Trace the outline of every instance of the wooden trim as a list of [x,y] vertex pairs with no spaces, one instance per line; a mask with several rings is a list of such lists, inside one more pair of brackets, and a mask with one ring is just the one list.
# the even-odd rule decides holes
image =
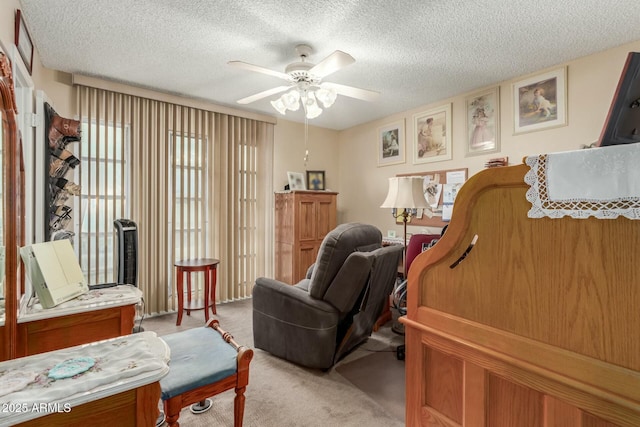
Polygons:
[[[484,325],[462,319],[422,306],[419,311],[418,324],[422,324],[421,329],[451,337],[492,353],[506,361],[531,370],[540,370],[540,374],[563,381],[569,377],[578,384],[584,384],[584,389],[593,388],[591,392],[604,395],[610,394],[626,396],[640,403],[640,372],[631,370],[592,358]],[[547,369],[551,365],[555,370]]]
[[[560,398],[602,418],[616,422],[621,426],[632,427],[640,425],[640,402],[624,398],[633,387],[629,385],[627,376],[624,390],[615,370],[620,368],[594,360],[587,364],[582,356],[516,336],[506,337],[496,331],[487,331],[480,325],[461,334],[455,335],[440,330],[441,326],[447,328],[447,323],[428,326],[403,318],[408,334],[418,333],[420,340],[419,348],[426,346],[459,357],[510,381]],[[579,374],[583,382],[570,378],[567,370],[586,369]],[[424,379],[418,378],[411,382],[407,381],[407,397],[417,390],[409,389],[409,385],[415,387]],[[602,386],[614,387],[604,373],[614,371],[615,382],[615,390],[608,390]],[[515,356],[497,351],[489,346],[498,342],[496,346],[506,352],[506,345]],[[562,368],[562,372],[557,372],[540,365],[540,360],[547,366]],[[638,381],[638,373],[625,369]],[[479,334],[475,343],[470,336],[472,330],[474,334]],[[546,350],[553,353],[545,358]],[[577,368],[571,365],[575,362],[580,363]],[[407,373],[424,371],[417,371],[407,369]],[[410,408],[408,399],[406,408]],[[633,393],[638,394],[637,388]]]
[[464,383],[463,388],[464,395],[463,416],[463,425],[466,427],[485,427],[484,422],[486,418],[486,405],[487,374],[485,369],[469,361],[465,361],[463,379]]

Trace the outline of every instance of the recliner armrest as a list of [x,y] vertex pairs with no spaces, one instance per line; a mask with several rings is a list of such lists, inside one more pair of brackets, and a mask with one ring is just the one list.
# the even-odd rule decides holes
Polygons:
[[262,277],[257,279],[252,294],[253,310],[278,319],[312,327],[318,327],[318,323],[327,324],[336,323],[338,318],[337,310],[330,304],[324,301],[312,298],[307,291],[298,286],[293,286],[271,279]]

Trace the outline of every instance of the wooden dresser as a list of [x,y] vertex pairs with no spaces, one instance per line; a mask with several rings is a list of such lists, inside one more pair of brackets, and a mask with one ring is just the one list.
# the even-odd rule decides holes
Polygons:
[[[459,191],[450,225],[442,239],[430,250],[418,255],[409,274],[408,314],[403,320],[406,333],[406,422],[407,426],[524,427],[585,427],[640,426],[640,273],[637,256],[640,245],[640,221],[620,217],[616,219],[576,218],[527,218],[531,205],[524,196],[529,187],[523,180],[530,167],[523,165],[485,170],[472,177]],[[460,263],[454,267],[477,234],[477,243]]]
[[337,193],[325,191],[300,191],[296,191],[275,193],[275,278],[285,283],[294,284],[303,279],[309,266],[314,263],[320,246],[325,235],[337,226]]

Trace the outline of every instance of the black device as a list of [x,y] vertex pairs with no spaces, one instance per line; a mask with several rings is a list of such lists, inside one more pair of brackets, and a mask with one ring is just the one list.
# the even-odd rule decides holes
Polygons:
[[615,93],[602,131],[600,137],[598,146],[605,146],[640,142],[640,52],[630,52],[624,65],[618,85]]
[[115,269],[117,273],[117,283],[126,284],[137,286],[138,258],[138,239],[137,226],[134,221],[127,219],[117,219],[113,221],[116,232],[116,240],[117,256],[115,257],[116,263]]
[[88,285],[90,290],[102,289],[114,287],[118,285],[117,283],[113,282],[109,283],[104,283]]
[[[116,242],[115,246],[117,251],[115,270],[117,273],[117,283],[131,285],[137,287],[138,265],[138,237],[137,226],[134,221],[127,219],[117,219],[113,221],[116,232]],[[133,328],[133,333],[142,332],[145,330],[141,326],[144,315],[142,315],[139,324]]]

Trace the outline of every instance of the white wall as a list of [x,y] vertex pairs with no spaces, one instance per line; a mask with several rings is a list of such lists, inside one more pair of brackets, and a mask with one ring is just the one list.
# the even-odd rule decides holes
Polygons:
[[[465,158],[466,130],[466,97],[477,92],[460,94],[455,97],[407,111],[343,131],[339,134],[340,184],[338,198],[342,214],[339,218],[339,222],[359,221],[374,224],[386,234],[386,230],[394,230],[401,236],[402,226],[396,225],[390,211],[379,207],[386,195],[388,178],[397,174],[461,168],[467,168],[470,176],[482,170],[486,161],[491,158],[509,156],[509,164],[520,164],[525,156],[543,153],[579,149],[581,144],[589,144],[598,140],[628,53],[632,51],[640,51],[640,41],[563,64],[512,80],[500,82],[501,152]],[[512,84],[527,77],[567,65],[567,126],[516,135],[513,134],[513,115]],[[447,103],[452,103],[452,133],[453,155],[452,160],[413,165],[413,115]],[[401,119],[405,121],[405,140],[406,163],[377,168],[377,128]],[[421,227],[408,226],[407,233],[414,233],[439,231],[440,228],[425,230]]]
[[[281,191],[287,183],[287,171],[300,172],[306,176],[305,170],[318,170],[325,171],[325,185],[327,189],[337,190],[339,186],[339,179],[340,175],[338,158],[339,152],[339,133],[340,132],[308,125],[308,143],[305,144],[304,130],[304,124],[279,119],[274,131],[274,191]],[[305,145],[309,152],[306,168],[304,160],[305,154]]]

